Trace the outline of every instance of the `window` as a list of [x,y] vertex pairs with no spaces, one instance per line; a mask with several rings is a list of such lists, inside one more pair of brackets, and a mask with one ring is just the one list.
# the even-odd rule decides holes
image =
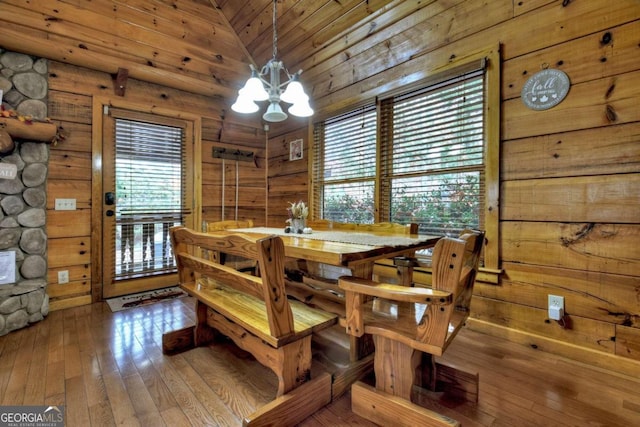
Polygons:
[[[481,228],[484,178],[484,116],[484,70],[479,68],[432,84],[382,99],[377,108],[372,104],[316,124],[314,133],[316,152],[316,200],[321,218],[344,222],[372,223],[377,220],[401,223],[419,223],[420,233],[456,235],[465,228]],[[377,193],[379,202],[375,203]]]
[[498,235],[499,101],[499,52],[491,50],[477,56],[477,60],[445,67],[447,71],[430,76],[422,81],[389,93],[379,93],[376,102],[314,124],[314,134],[311,209],[313,217],[345,222],[377,222],[418,223],[421,234],[457,235],[465,228],[481,228],[487,231],[484,259],[486,267],[497,274],[498,256],[497,239]]
[[483,228],[481,204],[483,204],[484,169],[483,94],[484,70],[478,70],[421,89],[385,99],[381,103],[381,145],[382,159],[380,171],[381,183],[381,219],[399,223],[419,223],[421,233],[457,236],[464,228]]
[[322,175],[317,181],[322,183],[318,188],[317,206],[321,207],[321,217],[340,222],[374,223],[374,196],[376,177],[376,134],[377,122],[375,105],[370,105],[355,111],[318,124],[315,128],[315,138],[323,141],[323,154],[314,158],[321,159],[322,165],[317,172]]

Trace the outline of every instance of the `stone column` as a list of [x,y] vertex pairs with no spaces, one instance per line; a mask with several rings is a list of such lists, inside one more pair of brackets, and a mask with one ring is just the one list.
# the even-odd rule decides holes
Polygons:
[[[46,293],[47,279],[46,191],[49,154],[49,145],[33,141],[16,140],[14,152],[4,154],[0,161],[16,165],[18,172],[16,179],[0,179],[0,252],[14,251],[16,255],[16,282],[0,285],[0,336],[43,319],[49,312],[49,299]],[[2,109],[16,111],[21,115],[43,120],[47,117],[46,97],[48,92],[47,65],[46,60],[0,49],[0,88],[3,92]]]

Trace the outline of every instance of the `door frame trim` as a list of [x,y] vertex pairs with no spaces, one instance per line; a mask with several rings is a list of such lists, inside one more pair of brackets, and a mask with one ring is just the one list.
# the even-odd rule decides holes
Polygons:
[[104,185],[102,180],[103,166],[103,116],[105,107],[113,107],[185,120],[191,122],[193,126],[193,206],[193,222],[190,226],[201,223],[202,211],[202,125],[202,117],[194,114],[185,113],[174,109],[155,106],[148,103],[139,103],[109,96],[94,96],[92,102],[92,168],[91,247],[91,302],[98,302],[103,300],[103,276],[102,269],[103,249],[102,234],[103,216],[102,201]]

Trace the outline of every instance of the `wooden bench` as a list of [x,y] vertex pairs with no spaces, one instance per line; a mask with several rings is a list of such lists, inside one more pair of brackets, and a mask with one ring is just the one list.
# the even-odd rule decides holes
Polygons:
[[[331,378],[327,373],[310,380],[312,358],[311,341],[312,333],[335,324],[338,317],[287,298],[284,280],[284,246],[280,237],[274,236],[258,239],[240,234],[228,232],[200,233],[180,226],[171,228],[170,235],[177,263],[181,288],[196,299],[197,324],[193,327],[168,333],[163,336],[163,351],[173,352],[194,346],[207,345],[219,333],[229,337],[236,345],[252,354],[259,362],[273,371],[278,379],[278,388],[275,400],[244,420],[244,425],[264,425],[275,421],[279,425],[292,425],[302,420],[331,401]],[[204,251],[216,251],[257,261],[260,271],[260,278],[208,259],[200,255]]]

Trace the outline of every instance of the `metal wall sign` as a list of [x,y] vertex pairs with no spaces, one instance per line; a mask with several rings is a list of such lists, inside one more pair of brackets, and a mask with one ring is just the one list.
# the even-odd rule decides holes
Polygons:
[[555,69],[545,69],[530,77],[522,88],[521,94],[521,98],[525,106],[533,110],[547,110],[559,104],[566,96],[570,87],[570,82],[568,76],[563,71]]

